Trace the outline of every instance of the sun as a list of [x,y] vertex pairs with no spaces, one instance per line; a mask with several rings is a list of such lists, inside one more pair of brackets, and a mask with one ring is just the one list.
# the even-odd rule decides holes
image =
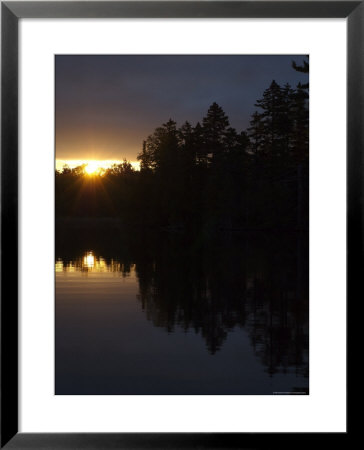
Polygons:
[[96,161],[89,161],[84,169],[85,173],[89,175],[93,175],[97,174],[100,170],[100,167],[98,162]]

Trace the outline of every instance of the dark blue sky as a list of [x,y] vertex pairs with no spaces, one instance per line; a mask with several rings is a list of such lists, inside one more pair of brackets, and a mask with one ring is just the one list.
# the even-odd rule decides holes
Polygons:
[[211,104],[215,101],[223,108],[231,123],[239,132],[247,128],[251,115],[256,109],[254,105],[274,78],[280,85],[289,82],[293,87],[300,81],[306,82],[307,75],[294,71],[291,66],[291,61],[302,62],[304,56],[296,55],[272,56],[210,55],[183,56],[139,55],[57,55],[56,61],[56,159],[128,159],[134,161],[142,146],[142,141],[158,127],[172,117],[180,125],[187,120],[194,124],[202,119]]

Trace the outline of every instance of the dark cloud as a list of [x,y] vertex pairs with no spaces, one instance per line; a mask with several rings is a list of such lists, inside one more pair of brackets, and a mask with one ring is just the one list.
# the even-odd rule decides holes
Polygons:
[[189,120],[193,123],[201,121],[211,103],[215,101],[220,104],[228,115],[231,123],[239,131],[246,129],[250,116],[255,110],[254,104],[274,78],[280,85],[288,82],[294,86],[300,81],[305,81],[306,76],[291,69],[291,60],[301,62],[304,56],[296,55],[247,56],[241,55],[165,55],[57,55],[56,60],[56,150],[58,159],[120,159],[124,157],[134,161],[141,148],[143,139],[158,126],[171,117],[179,123]]

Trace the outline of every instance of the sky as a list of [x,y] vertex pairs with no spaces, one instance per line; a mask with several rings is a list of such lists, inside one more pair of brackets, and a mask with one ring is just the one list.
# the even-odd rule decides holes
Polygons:
[[294,87],[299,81],[307,82],[307,75],[293,70],[291,66],[292,59],[301,64],[303,55],[259,55],[254,56],[236,55],[56,55],[56,160],[121,160],[125,158],[134,162],[142,148],[142,143],[156,128],[172,118],[180,126],[187,120],[194,125],[203,118],[212,102],[217,102],[229,117],[231,125],[239,132],[245,130],[249,125],[250,116],[256,109],[254,103],[260,98],[273,79],[280,84],[290,83]]

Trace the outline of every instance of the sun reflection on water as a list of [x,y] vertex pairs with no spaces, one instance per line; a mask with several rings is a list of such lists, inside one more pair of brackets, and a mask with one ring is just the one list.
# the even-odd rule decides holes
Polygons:
[[89,268],[87,269],[92,269],[95,265],[95,257],[92,252],[88,252],[84,257],[83,259],[83,263],[84,267]]
[[55,272],[74,272],[78,271],[85,272],[111,272],[120,273],[126,276],[130,271],[134,269],[135,264],[129,264],[127,268],[127,266],[114,259],[107,260],[101,256],[97,257],[93,251],[87,251],[83,256],[69,261],[65,261],[61,258],[58,258],[55,263]]

